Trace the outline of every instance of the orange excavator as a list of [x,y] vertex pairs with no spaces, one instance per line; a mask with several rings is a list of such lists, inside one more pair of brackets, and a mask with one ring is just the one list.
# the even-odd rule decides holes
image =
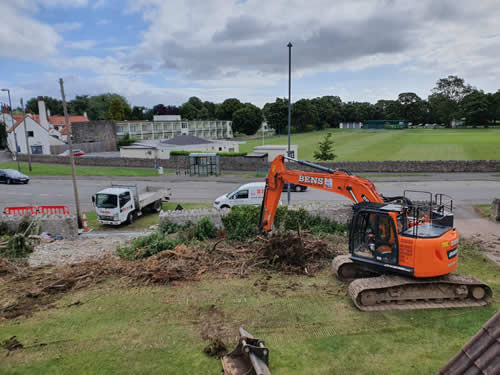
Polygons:
[[[372,311],[485,306],[493,294],[490,287],[472,276],[451,273],[457,268],[459,234],[453,226],[453,201],[448,195],[423,192],[413,192],[427,195],[425,200],[414,201],[410,200],[411,191],[405,191],[402,196],[387,197],[377,192],[374,184],[367,179],[356,176],[345,170],[328,168],[308,162],[279,155],[273,161],[267,178],[260,219],[260,229],[268,233],[271,229],[284,184],[291,183],[342,195],[353,201],[353,214],[349,227],[349,254],[336,257],[332,263],[333,270],[339,280],[350,281],[349,293],[355,305],[363,311]],[[285,163],[287,159],[317,171],[287,170]]]

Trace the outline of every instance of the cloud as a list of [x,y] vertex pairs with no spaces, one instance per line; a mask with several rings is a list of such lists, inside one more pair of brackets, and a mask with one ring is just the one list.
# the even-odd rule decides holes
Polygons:
[[109,19],[101,19],[97,21],[96,24],[99,25],[103,25],[110,24],[111,22],[111,20]]
[[67,48],[85,50],[87,50],[92,48],[95,47],[96,43],[96,41],[92,40],[81,40],[79,41],[74,41],[66,43]]
[[64,23],[54,24],[53,26],[56,31],[61,32],[72,31],[76,30],[81,29],[82,25],[81,23],[77,22],[67,22],[69,23]]
[[293,70],[297,75],[342,70],[356,70],[380,66],[405,64],[424,70],[431,68],[441,73],[453,69],[469,74],[484,68],[498,77],[500,66],[494,66],[498,53],[490,38],[478,43],[481,35],[496,35],[500,8],[495,0],[486,0],[476,4],[466,0],[456,1],[451,0],[410,2],[393,0],[368,0],[346,1],[333,6],[330,0],[312,0],[307,3],[297,0],[252,1],[240,2],[188,0],[174,0],[167,3],[159,0],[134,0],[129,3],[129,12],[140,12],[149,26],[137,51],[137,57],[149,56],[153,59],[161,59],[163,68],[177,71],[188,79],[217,81],[232,74],[234,79],[243,79],[249,73],[263,76],[261,80],[285,78],[287,71],[287,41],[293,41]]
[[13,57],[26,60],[38,58],[42,58],[46,56],[57,54],[57,45],[62,39],[56,31],[48,25],[41,23],[29,16],[29,12],[21,8],[28,5],[22,1],[16,2],[0,1],[0,13],[2,16],[2,21],[0,24],[0,56],[7,57]]
[[93,9],[97,9],[102,8],[108,6],[108,0],[96,0],[94,4],[92,6]]

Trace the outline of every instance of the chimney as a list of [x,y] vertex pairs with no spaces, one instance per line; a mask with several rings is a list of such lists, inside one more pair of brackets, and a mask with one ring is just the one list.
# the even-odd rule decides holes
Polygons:
[[44,98],[40,96],[39,98],[38,96],[38,105],[39,113],[40,125],[47,130],[49,130],[49,124],[47,116],[45,102],[44,103]]
[[83,112],[83,116],[88,119],[87,112]]

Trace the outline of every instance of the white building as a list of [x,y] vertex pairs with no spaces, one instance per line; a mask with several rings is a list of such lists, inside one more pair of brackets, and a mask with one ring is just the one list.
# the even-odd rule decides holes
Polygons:
[[[0,120],[6,124],[8,129],[8,147],[13,153],[16,150],[14,132],[17,138],[18,153],[27,153],[24,122],[26,125],[26,130],[31,154],[50,154],[50,146],[55,145],[64,145],[67,137],[66,132],[64,116],[50,116],[50,111],[47,111],[43,98],[39,98],[38,105],[39,111],[39,115],[28,114],[24,117],[16,114],[11,117],[9,111],[4,107],[1,112]],[[85,116],[69,116],[69,121],[74,122],[89,121]]]
[[[267,154],[268,161],[272,162],[276,156],[281,155],[287,156],[288,149],[288,145],[264,145],[260,146],[253,147],[254,153],[253,151],[253,156],[260,154],[264,155]],[[292,153],[292,158],[297,158],[298,152],[298,145],[290,145],[290,149]]]
[[142,140],[164,140],[173,138],[182,135],[188,135],[205,138],[218,139],[233,138],[232,125],[232,121],[182,121],[179,116],[173,116],[168,115],[164,116],[155,116],[155,121],[122,121],[116,122],[116,134],[118,138],[128,133],[131,138]]
[[120,156],[128,158],[168,159],[170,158],[170,152],[180,150],[194,152],[239,152],[239,142],[220,140],[210,140],[188,135],[181,135],[168,140],[160,141],[143,141],[135,143],[129,146],[122,146],[120,149]]

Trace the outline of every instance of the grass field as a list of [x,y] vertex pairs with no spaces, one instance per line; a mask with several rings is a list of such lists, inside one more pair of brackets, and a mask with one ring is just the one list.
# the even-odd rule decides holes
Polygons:
[[[99,176],[122,177],[134,177],[157,176],[158,174],[155,169],[137,168],[125,168],[76,166],[76,170],[77,176]],[[32,163],[32,172],[29,171],[27,163],[21,163],[21,172],[30,176],[71,176],[72,173],[70,165],[37,163]],[[0,163],[0,169],[17,169],[17,162],[8,162],[6,163]],[[164,170],[164,173],[173,173],[168,170]]]
[[[318,149],[318,144],[327,132],[332,132],[335,145],[336,161],[430,160],[500,160],[500,129],[427,129],[383,130],[377,131],[346,129],[330,129],[321,131],[292,135],[291,144],[298,144],[298,158],[308,160],[313,160],[313,152]],[[243,152],[252,152],[254,147],[262,144],[262,139],[253,139],[240,146],[239,150]],[[287,136],[276,137],[266,138],[265,144],[288,144]]]
[[215,332],[223,332],[221,339],[231,348],[235,342],[240,324],[259,338],[264,338],[269,349],[272,375],[381,374],[435,374],[481,327],[500,307],[500,274],[497,267],[484,259],[477,249],[462,249],[458,272],[478,276],[493,288],[493,302],[486,308],[452,309],[373,313],[359,312],[346,295],[346,285],[335,280],[327,270],[314,277],[272,274],[270,279],[266,274],[258,274],[245,279],[206,278],[202,281],[181,283],[176,286],[131,286],[117,280],[67,294],[52,307],[36,313],[31,317],[0,322],[0,342],[15,335],[26,348],[9,353],[0,347],[0,374],[220,374],[220,361],[206,356],[202,351],[208,342],[205,338]]
[[[158,224],[158,213],[145,213],[136,219],[132,225],[124,224],[118,227],[99,224],[97,220],[97,216],[95,212],[88,212],[86,215],[88,222],[89,229],[100,231],[126,230],[130,231],[143,230],[148,228],[153,225]],[[163,203],[163,211],[175,210],[175,209],[179,203],[184,209],[189,209],[210,208],[214,206],[210,203],[177,202],[170,202],[166,203]]]

